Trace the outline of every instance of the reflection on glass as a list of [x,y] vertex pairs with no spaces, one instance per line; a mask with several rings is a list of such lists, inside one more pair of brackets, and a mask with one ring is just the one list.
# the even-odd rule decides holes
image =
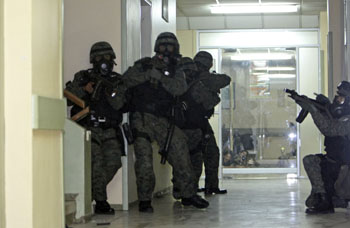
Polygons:
[[222,91],[222,125],[223,167],[244,168],[254,167],[265,168],[296,168],[297,134],[295,121],[296,109],[296,105],[291,99],[287,99],[283,88],[296,89],[296,48],[244,48],[242,49],[222,49],[222,72],[232,77],[232,83]]

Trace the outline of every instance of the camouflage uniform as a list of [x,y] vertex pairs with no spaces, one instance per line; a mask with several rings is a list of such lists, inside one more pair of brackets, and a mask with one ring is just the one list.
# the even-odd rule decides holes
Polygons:
[[[102,206],[98,204],[102,209],[102,213],[106,212],[114,212],[107,202],[107,196],[106,189],[107,185],[112,179],[122,165],[121,158],[124,148],[123,142],[124,142],[119,126],[122,120],[122,110],[125,100],[121,94],[111,95],[112,89],[117,88],[121,80],[121,75],[112,71],[113,67],[107,70],[105,75],[101,74],[94,59],[95,57],[110,54],[113,60],[115,57],[114,53],[109,44],[104,42],[99,42],[92,46],[90,57],[90,62],[94,64],[94,68],[81,71],[75,74],[73,81],[67,83],[66,89],[78,97],[84,100],[86,104],[90,107],[90,113],[84,118],[78,121],[79,124],[92,132],[91,148],[92,176],[92,197],[97,203],[102,201]],[[99,92],[97,86],[98,82],[94,81],[94,90],[97,94],[86,92],[85,86],[93,80],[92,77],[95,75],[99,75],[104,79],[111,83],[114,87],[109,90],[105,87],[101,86]],[[74,105],[71,111],[72,116],[81,110],[79,106]],[[100,64],[108,64],[107,59],[106,62]],[[68,105],[73,105],[69,101]]]
[[[198,183],[202,173],[203,159],[203,150],[207,150],[207,146],[202,142],[207,142],[207,140],[203,140],[203,131],[202,127],[207,125],[207,116],[211,115],[211,110],[221,101],[216,92],[213,93],[209,88],[205,86],[201,79],[199,79],[198,69],[192,59],[185,57],[182,60],[182,65],[186,75],[187,82],[189,85],[189,89],[185,94],[181,96],[181,100],[185,103],[186,108],[185,117],[186,121],[182,128],[186,135],[187,135],[190,152],[191,162],[193,166],[195,175],[195,186],[198,190]],[[179,179],[174,175],[173,181],[174,185],[173,190],[173,195],[176,199],[180,198],[181,194],[178,187],[177,187]]]
[[[337,180],[342,165],[350,165],[350,154],[347,152],[350,145],[350,101],[348,96],[350,95],[350,83],[342,82],[349,86],[348,93],[342,93],[342,88],[341,83],[338,87],[338,94],[345,97],[345,104],[336,108],[331,108],[336,104],[336,100],[328,106],[329,112],[323,112],[316,109],[312,104],[298,103],[304,109],[310,112],[315,123],[318,128],[325,137],[325,147],[326,155],[321,154],[305,156],[303,160],[305,170],[310,180],[312,187],[311,193],[306,201],[306,205],[308,208],[307,213],[318,213],[321,211],[334,212],[333,207],[339,206],[333,204],[338,202],[334,200],[338,197],[336,194],[335,184]],[[342,113],[338,116],[334,115],[330,116],[329,113],[332,113],[332,110],[338,110],[339,107],[344,108]]]
[[[165,59],[167,56],[159,49],[162,41],[165,46],[170,45],[175,47],[175,51],[178,51],[178,44],[175,36],[170,33],[163,33],[158,36],[155,47],[156,56],[152,58],[144,58],[136,62],[133,67],[130,67],[125,74],[125,79],[124,84],[127,89],[127,94],[130,105],[130,122],[132,131],[135,139],[134,144],[136,161],[135,164],[135,170],[137,181],[138,198],[140,202],[139,209],[142,212],[154,212],[150,203],[155,185],[155,177],[153,169],[153,153],[151,143],[156,140],[160,148],[164,148],[167,139],[168,129],[170,125],[171,112],[176,96],[183,94],[187,88],[184,72],[174,63],[167,64]],[[187,199],[196,195],[193,178],[194,178],[193,171],[189,155],[185,134],[176,126],[175,126],[167,157],[167,160],[172,167],[174,175],[180,178],[179,187],[183,193],[182,197]],[[206,201],[206,208],[209,204]],[[205,201],[201,198],[201,202]]]

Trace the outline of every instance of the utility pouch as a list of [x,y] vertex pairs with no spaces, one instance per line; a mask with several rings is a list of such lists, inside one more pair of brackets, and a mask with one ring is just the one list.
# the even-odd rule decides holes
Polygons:
[[124,133],[124,137],[125,136],[128,143],[130,145],[134,143],[134,138],[132,132],[128,123],[124,123],[123,125],[122,123],[122,128]]
[[183,128],[185,126],[186,122],[185,113],[187,108],[187,104],[185,102],[181,102],[179,98],[178,97],[175,104],[173,107],[173,118],[172,116],[175,125],[179,127],[179,128]]
[[185,121],[184,110],[183,110],[179,107],[175,107],[174,110],[174,121],[175,125],[179,127],[179,128],[183,128],[185,125]]

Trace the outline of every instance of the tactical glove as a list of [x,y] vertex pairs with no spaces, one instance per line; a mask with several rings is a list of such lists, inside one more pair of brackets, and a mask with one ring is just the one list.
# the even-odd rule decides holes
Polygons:
[[149,79],[153,79],[160,80],[162,76],[161,72],[158,70],[154,68],[151,68],[153,69],[147,71],[147,73],[146,77]]

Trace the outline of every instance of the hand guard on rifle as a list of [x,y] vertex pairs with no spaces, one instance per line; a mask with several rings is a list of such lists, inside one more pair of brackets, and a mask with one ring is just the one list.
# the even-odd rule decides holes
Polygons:
[[309,112],[313,111],[317,111],[317,108],[310,102],[299,100],[295,99],[297,100],[295,100],[298,105],[303,109]]
[[160,80],[162,76],[161,72],[155,68],[151,68],[153,69],[147,71],[147,73],[146,77],[149,79],[151,79]]

